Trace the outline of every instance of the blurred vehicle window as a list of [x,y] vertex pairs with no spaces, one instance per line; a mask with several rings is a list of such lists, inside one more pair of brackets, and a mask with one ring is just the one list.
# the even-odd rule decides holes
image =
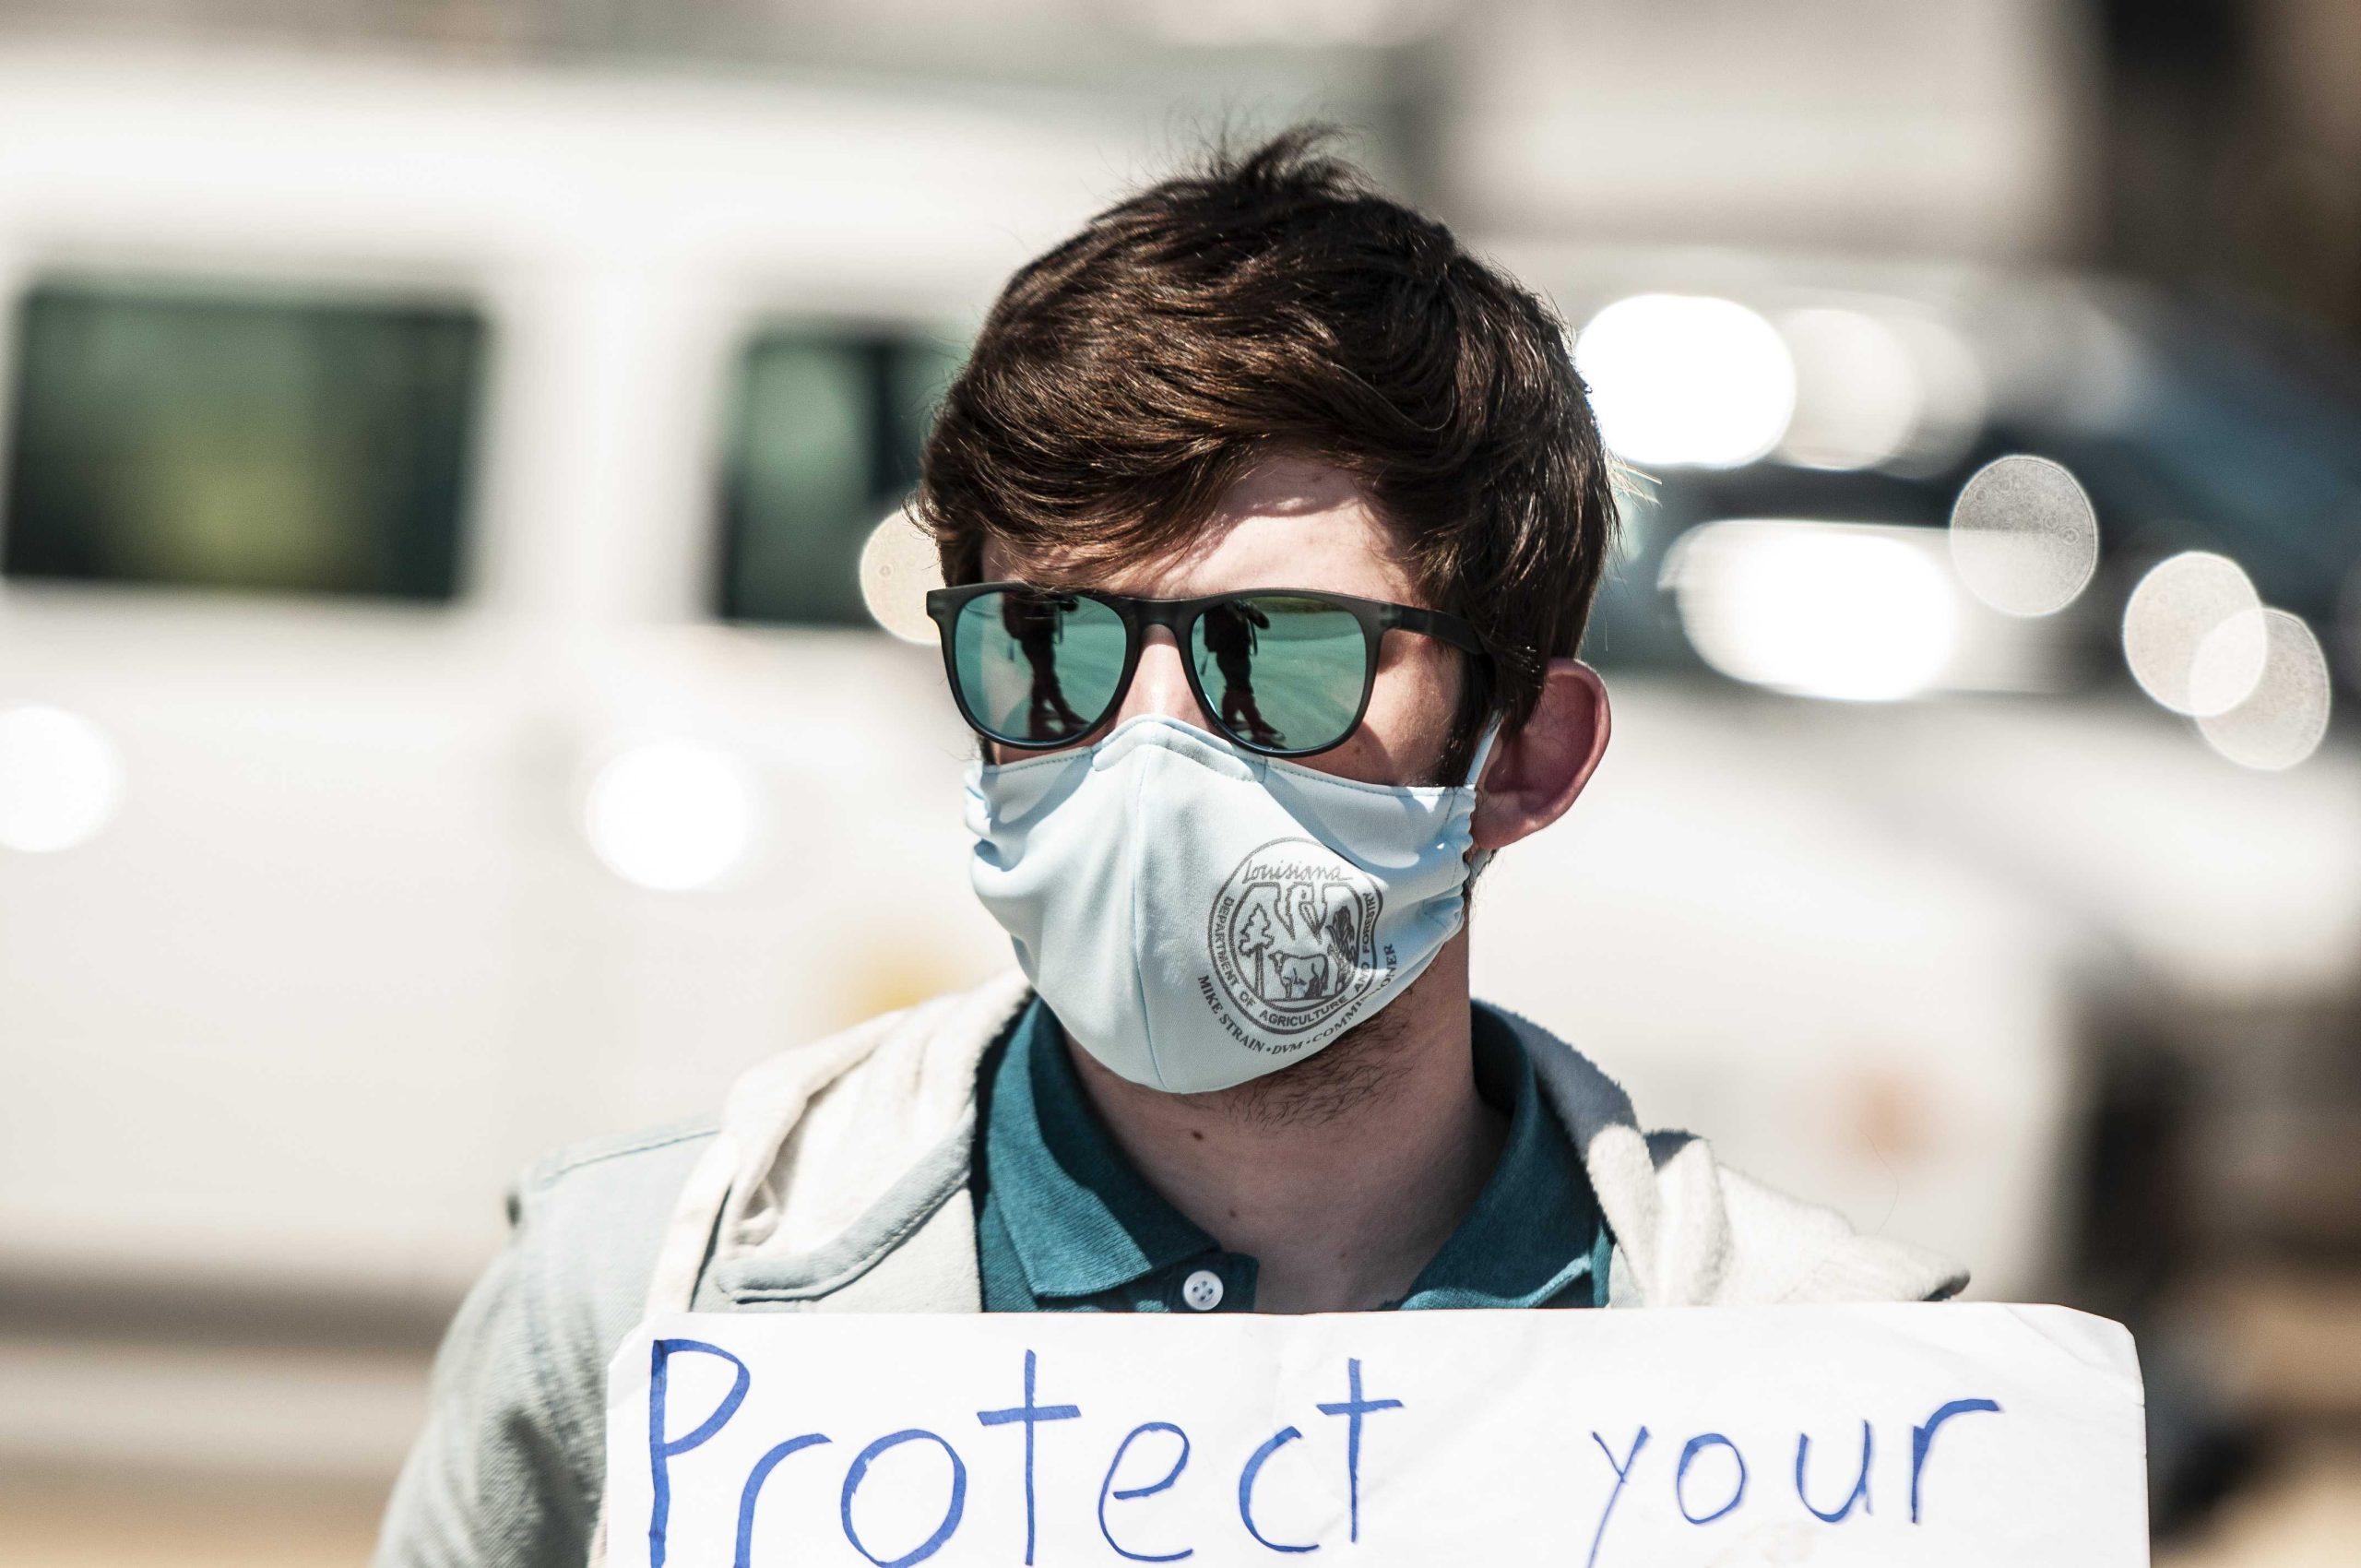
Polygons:
[[948,339],[915,331],[808,327],[771,328],[751,341],[739,363],[733,393],[722,501],[724,534],[719,612],[733,622],[870,625],[858,581],[859,554],[871,530],[915,485],[926,424],[964,355]]
[[6,509],[0,525],[0,572],[10,577],[447,601],[457,588],[467,473],[481,399],[487,336],[481,315],[464,303],[413,303],[54,279],[31,287],[19,306]]

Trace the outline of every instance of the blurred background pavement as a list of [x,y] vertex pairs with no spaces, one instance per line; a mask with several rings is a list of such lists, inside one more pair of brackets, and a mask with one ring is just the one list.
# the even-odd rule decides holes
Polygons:
[[358,1563],[421,1408],[426,1360],[460,1292],[500,1241],[506,1182],[558,1144],[704,1111],[760,1054],[1000,967],[1005,942],[967,896],[956,778],[969,751],[913,616],[922,553],[898,517],[929,409],[1007,271],[1213,135],[1329,118],[1380,176],[1554,300],[1631,482],[1624,544],[1586,649],[1617,695],[1616,746],[1578,811],[1489,874],[1477,921],[1478,991],[1546,1018],[1608,1065],[1653,1120],[1702,1128],[1748,1170],[1972,1263],[1979,1297],[2067,1301],[2133,1324],[2149,1379],[2159,1561],[2181,1564],[2346,1562],[2361,1527],[2361,9],[2343,0],[738,0],[686,7],[641,0],[0,0],[0,1563]]

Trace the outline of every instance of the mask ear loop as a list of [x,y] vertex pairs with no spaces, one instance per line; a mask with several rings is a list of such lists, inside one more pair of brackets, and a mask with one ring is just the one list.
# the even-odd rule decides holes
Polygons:
[[[1473,792],[1477,790],[1503,726],[1503,719],[1497,715],[1487,727],[1479,740],[1463,787]],[[1477,880],[1492,860],[1495,851],[1489,849],[1477,849],[1469,859],[1469,871],[1463,893],[1463,922],[1465,919],[1465,899],[1470,895]]]
[[1489,759],[1491,752],[1503,726],[1503,719],[1497,715],[1488,725],[1479,739],[1462,787],[1472,788],[1477,786]]

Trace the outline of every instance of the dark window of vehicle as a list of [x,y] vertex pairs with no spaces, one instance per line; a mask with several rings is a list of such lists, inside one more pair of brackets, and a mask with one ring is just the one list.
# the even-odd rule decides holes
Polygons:
[[719,610],[724,619],[762,623],[870,625],[858,580],[858,557],[871,531],[914,487],[926,424],[962,357],[947,338],[911,331],[802,327],[768,331],[750,342],[737,368],[722,493],[723,540]]
[[0,517],[0,571],[12,577],[445,600],[456,591],[467,470],[486,354],[484,321],[466,305],[378,303],[53,279],[32,287],[19,307],[5,516]]

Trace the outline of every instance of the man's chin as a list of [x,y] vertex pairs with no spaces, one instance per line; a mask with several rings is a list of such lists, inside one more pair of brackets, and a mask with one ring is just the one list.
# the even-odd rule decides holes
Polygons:
[[1313,1126],[1346,1119],[1393,1094],[1400,1079],[1395,1070],[1403,1053],[1413,1046],[1415,1033],[1399,1004],[1418,990],[1416,982],[1380,1012],[1349,1028],[1318,1051],[1277,1071],[1234,1087],[1187,1097],[1240,1122],[1259,1127]]

